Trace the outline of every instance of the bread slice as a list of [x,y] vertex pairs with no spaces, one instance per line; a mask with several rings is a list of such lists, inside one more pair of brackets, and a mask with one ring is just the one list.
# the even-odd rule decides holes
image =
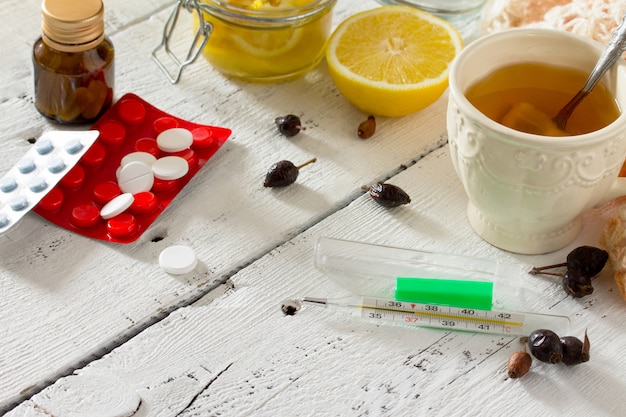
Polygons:
[[[614,214],[606,221],[602,234],[600,238],[600,243],[609,254],[609,261],[614,273],[614,279],[622,296],[626,301],[626,201],[617,207]],[[615,202],[625,199],[622,197]]]

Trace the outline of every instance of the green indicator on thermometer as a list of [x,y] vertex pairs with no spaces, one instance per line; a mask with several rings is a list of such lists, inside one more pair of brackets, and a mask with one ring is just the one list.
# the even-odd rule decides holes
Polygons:
[[520,266],[471,257],[364,243],[324,237],[320,237],[316,243],[314,261],[317,268],[325,272],[328,277],[352,293],[352,297],[338,299],[304,298],[303,303],[329,307],[348,307],[353,312],[359,312],[360,318],[383,322],[486,333],[514,335],[527,335],[535,329],[545,328],[564,333],[570,328],[569,317],[535,312],[523,312],[527,306],[535,305],[544,296],[519,278],[522,271]]
[[396,279],[395,300],[431,304],[444,305],[456,307],[461,307],[474,309],[491,310],[493,299],[493,283],[486,281],[454,280],[450,279],[430,278],[407,278],[401,277]]
[[466,331],[482,333],[512,335],[527,335],[538,328],[549,328],[559,332],[564,332],[568,331],[570,324],[569,318],[565,316],[531,313],[490,310],[465,307],[457,307],[401,301],[369,297],[356,296],[334,299],[305,297],[302,301],[306,304],[330,308],[349,309],[359,312],[360,318],[381,323],[407,325],[409,326],[439,328],[450,330]]

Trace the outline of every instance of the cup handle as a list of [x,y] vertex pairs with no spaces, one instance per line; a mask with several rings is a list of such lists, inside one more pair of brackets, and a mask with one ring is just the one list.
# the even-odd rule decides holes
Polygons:
[[611,200],[618,197],[622,196],[626,196],[626,177],[617,177],[611,187],[607,192],[595,206],[598,207]]

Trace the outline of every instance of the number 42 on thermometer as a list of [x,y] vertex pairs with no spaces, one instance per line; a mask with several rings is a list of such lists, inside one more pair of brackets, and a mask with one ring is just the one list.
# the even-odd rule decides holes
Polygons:
[[368,297],[351,297],[335,299],[315,298],[305,297],[302,301],[308,304],[331,307],[360,309],[360,317],[369,320],[423,327],[442,328],[450,330],[454,330],[496,334],[517,335],[525,335],[534,329],[542,327],[553,328],[569,328],[569,318],[564,316],[532,313],[486,310],[399,301]]

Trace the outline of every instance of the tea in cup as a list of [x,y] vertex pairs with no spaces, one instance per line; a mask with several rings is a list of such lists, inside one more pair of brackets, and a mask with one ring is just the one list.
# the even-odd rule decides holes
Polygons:
[[[582,215],[590,209],[616,196],[626,194],[626,179],[617,177],[626,156],[626,115],[620,111],[626,107],[626,61],[619,60],[573,114],[565,131],[554,131],[551,119],[580,89],[602,52],[604,45],[568,32],[549,29],[515,29],[486,36],[471,43],[456,57],[450,69],[447,126],[451,160],[469,199],[467,213],[471,226],[486,241],[501,249],[524,254],[541,254],[561,249],[573,241],[582,229]],[[537,130],[523,131],[503,125],[505,117],[518,122],[542,123]]]

